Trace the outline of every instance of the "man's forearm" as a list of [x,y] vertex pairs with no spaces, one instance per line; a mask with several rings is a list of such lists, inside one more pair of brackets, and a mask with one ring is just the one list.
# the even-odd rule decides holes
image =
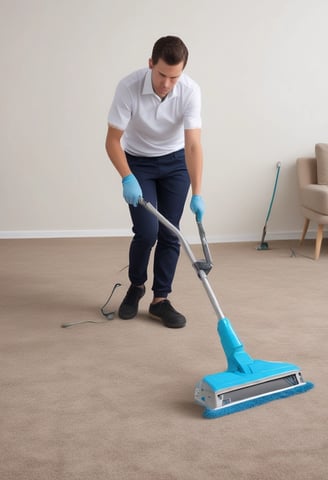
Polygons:
[[188,171],[190,179],[192,191],[192,195],[200,195],[201,193],[202,174],[203,168],[203,154],[201,142],[201,129],[191,129],[189,130],[185,130],[185,152],[186,164]]
[[109,149],[106,149],[109,157],[112,163],[122,178],[123,178],[131,173],[125,154],[121,147],[117,147],[112,145]]
[[118,172],[121,176],[123,178],[131,173],[126,157],[125,153],[121,146],[120,140],[122,133],[119,131],[115,131],[115,129],[109,128],[106,139],[106,150],[109,157],[112,163]]
[[185,153],[186,157],[186,164],[188,171],[190,179],[192,192],[193,195],[200,195],[201,193],[202,178],[203,166],[203,157],[201,144],[197,146],[192,146],[189,150],[187,149]]

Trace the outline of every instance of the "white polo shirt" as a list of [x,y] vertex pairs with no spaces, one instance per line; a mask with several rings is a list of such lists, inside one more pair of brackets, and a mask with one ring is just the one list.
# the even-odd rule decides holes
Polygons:
[[172,90],[163,101],[153,91],[151,80],[151,69],[144,68],[134,72],[121,80],[118,84],[108,116],[108,124],[123,131],[122,142],[122,148],[132,155],[149,157],[156,156],[161,156],[184,148],[184,130],[201,128],[201,95],[199,86],[190,77],[183,73]]

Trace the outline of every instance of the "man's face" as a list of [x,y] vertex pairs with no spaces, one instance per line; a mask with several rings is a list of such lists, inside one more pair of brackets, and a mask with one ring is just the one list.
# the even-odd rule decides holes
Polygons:
[[152,81],[152,86],[154,91],[160,98],[164,98],[174,87],[183,71],[184,67],[183,62],[176,65],[167,65],[161,58],[154,66],[151,58],[149,61],[149,68],[152,69],[152,73],[151,77]]

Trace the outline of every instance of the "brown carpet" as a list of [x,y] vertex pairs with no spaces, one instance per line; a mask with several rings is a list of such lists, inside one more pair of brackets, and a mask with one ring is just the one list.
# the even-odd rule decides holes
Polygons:
[[[194,386],[204,375],[225,370],[226,364],[216,331],[217,320],[204,290],[184,252],[181,256],[171,300],[189,319],[186,328],[177,331],[166,328],[148,317],[147,310],[150,299],[151,271],[147,294],[142,300],[139,317],[129,321],[118,320],[104,321],[99,312],[115,281],[125,284],[114,294],[112,304],[116,309],[127,288],[126,270],[128,238],[94,239],[2,240],[0,269],[1,307],[0,315],[1,381],[0,480],[194,480],[198,479],[279,480],[324,480],[328,475],[327,406],[327,300],[328,250],[324,243],[319,261],[313,261],[314,243],[310,241],[301,249],[296,242],[270,242],[270,251],[257,251],[253,243],[210,245],[215,265],[208,277],[224,312],[230,319],[247,350],[254,358],[287,361],[301,366],[305,379],[315,383],[315,388],[307,393],[214,420],[203,420],[201,408],[193,403]],[[87,320],[103,322],[83,324],[64,329],[60,324]],[[201,256],[200,247],[194,246],[195,255]]]

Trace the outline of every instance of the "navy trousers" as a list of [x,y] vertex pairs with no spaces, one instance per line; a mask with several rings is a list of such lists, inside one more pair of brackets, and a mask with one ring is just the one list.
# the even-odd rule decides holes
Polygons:
[[[172,290],[172,284],[180,252],[180,243],[176,236],[158,221],[156,217],[141,206],[134,207],[129,205],[130,213],[133,225],[134,236],[130,245],[129,256],[129,279],[132,284],[141,285],[145,283],[148,277],[148,266],[152,249],[155,244],[153,271],[153,283],[152,288],[155,297],[161,297],[166,298]],[[126,153],[127,159],[131,170],[136,177],[141,187],[144,200],[148,201],[153,204],[162,215],[178,228],[183,211],[187,195],[190,185],[190,181],[185,162],[184,149],[166,155],[158,157],[136,157]]]

